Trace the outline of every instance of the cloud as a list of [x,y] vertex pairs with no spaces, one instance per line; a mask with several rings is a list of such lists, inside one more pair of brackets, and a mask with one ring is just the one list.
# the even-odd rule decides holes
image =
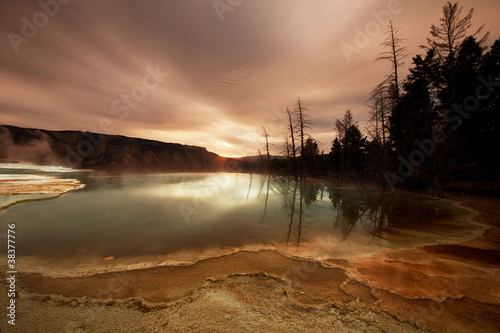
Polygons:
[[[333,121],[350,108],[363,129],[366,123],[368,109],[364,104],[372,88],[383,79],[390,69],[388,64],[374,63],[383,37],[382,29],[348,64],[339,43],[352,43],[358,29],[364,30],[367,23],[374,20],[373,13],[388,9],[388,0],[380,0],[367,3],[361,0],[341,1],[320,0],[307,2],[299,0],[244,1],[220,20],[211,1],[105,1],[91,0],[83,2],[72,1],[59,7],[59,12],[15,53],[7,37],[2,39],[0,57],[0,119],[5,124],[59,130],[98,130],[103,118],[113,123],[113,133],[206,146],[209,150],[226,155],[254,155],[258,144],[248,144],[248,139],[261,132],[261,126],[275,127],[275,109],[281,110],[286,104],[292,108],[297,96],[302,98],[316,124],[311,134],[322,142],[320,149],[327,151],[334,134]],[[401,26],[411,52],[420,52],[418,45],[424,43],[431,25],[439,22],[444,1],[410,1],[400,0],[401,12],[394,16],[395,23]],[[170,75],[124,116],[113,111],[112,104],[140,84],[147,73],[146,68],[158,66]],[[0,34],[6,36],[10,31],[22,36],[23,16],[30,20],[41,9],[37,2],[6,1],[0,3]],[[500,5],[494,0],[467,1],[460,1],[465,8],[476,7],[474,23],[485,23],[494,38],[500,35]],[[272,140],[283,140],[277,129],[273,133]],[[281,148],[273,148],[275,154]]]

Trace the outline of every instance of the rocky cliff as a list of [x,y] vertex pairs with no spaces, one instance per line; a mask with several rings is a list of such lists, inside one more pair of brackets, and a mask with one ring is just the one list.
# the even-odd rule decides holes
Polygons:
[[201,147],[134,138],[116,135],[105,135],[96,133],[75,131],[50,131],[38,129],[21,128],[12,126],[0,125],[0,159],[8,161],[27,162],[44,165],[58,164],[75,168],[91,169],[113,174],[130,173],[187,172],[201,172],[232,171],[232,160],[220,156]]

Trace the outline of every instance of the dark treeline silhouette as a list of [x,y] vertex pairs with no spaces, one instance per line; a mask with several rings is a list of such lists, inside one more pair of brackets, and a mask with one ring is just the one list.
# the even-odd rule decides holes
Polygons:
[[337,134],[333,139],[329,154],[320,154],[317,141],[310,135],[312,124],[309,119],[309,111],[301,100],[297,99],[293,112],[286,108],[287,129],[284,152],[286,159],[268,161],[268,171],[288,174],[302,181],[306,176],[334,178],[340,181],[377,182],[386,187],[402,187],[416,189],[434,189],[441,191],[448,187],[463,184],[498,184],[500,165],[500,88],[500,38],[488,47],[489,33],[482,34],[482,25],[477,31],[471,31],[473,8],[465,16],[459,4],[448,2],[443,9],[443,15],[438,25],[433,25],[426,45],[421,46],[423,53],[413,57],[407,78],[401,81],[401,69],[407,56],[402,30],[389,21],[386,38],[381,45],[384,49],[376,59],[392,65],[385,79],[373,89],[367,101],[371,111],[367,129],[368,137],[364,136],[349,109],[341,119],[337,119],[334,129]]
[[[447,184],[459,181],[497,183],[499,162],[498,153],[500,109],[498,83],[500,79],[500,39],[496,40],[490,49],[486,49],[489,33],[480,36],[482,27],[473,33],[469,33],[473,12],[472,8],[464,17],[458,3],[453,4],[449,2],[443,7],[443,15],[438,26],[431,26],[431,37],[427,39],[427,45],[422,47],[427,53],[414,56],[408,77],[402,84],[401,95],[389,96],[393,104],[388,120],[389,137],[387,143],[377,140],[384,149],[382,154],[374,154],[374,158],[380,157],[384,180],[391,186],[404,186],[414,188],[430,186],[440,189]],[[390,163],[382,163],[388,159]]]

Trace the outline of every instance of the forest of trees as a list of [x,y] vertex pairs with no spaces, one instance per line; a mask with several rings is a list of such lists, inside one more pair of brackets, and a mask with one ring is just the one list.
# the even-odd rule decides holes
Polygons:
[[430,187],[442,189],[449,184],[460,182],[497,184],[499,180],[500,102],[500,38],[490,44],[489,33],[482,33],[483,26],[471,32],[473,9],[464,14],[460,4],[448,2],[443,9],[443,14],[438,25],[432,25],[427,44],[420,47],[424,52],[413,57],[407,78],[401,79],[401,73],[408,54],[400,28],[389,22],[386,37],[382,44],[383,50],[376,60],[386,63],[389,69],[385,79],[373,89],[365,104],[370,108],[370,119],[365,136],[349,110],[341,119],[337,119],[334,129],[338,135],[333,138],[330,154],[319,154],[317,141],[311,136],[312,126],[307,108],[302,100],[298,98],[292,111],[286,108],[287,130],[284,147],[284,161],[270,160],[268,136],[266,130],[267,166],[268,171],[285,173],[302,180],[307,176],[332,178],[341,181],[379,182],[385,187],[425,188]]

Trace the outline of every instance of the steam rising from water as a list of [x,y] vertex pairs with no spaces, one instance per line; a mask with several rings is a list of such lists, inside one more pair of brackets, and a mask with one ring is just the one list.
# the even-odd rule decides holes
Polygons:
[[20,162],[27,162],[39,164],[51,164],[60,165],[64,163],[52,150],[49,137],[45,133],[38,131],[34,132],[39,135],[39,139],[35,139],[25,143],[15,143],[8,129],[4,129],[0,128],[0,142],[2,143],[0,146],[0,160]]

